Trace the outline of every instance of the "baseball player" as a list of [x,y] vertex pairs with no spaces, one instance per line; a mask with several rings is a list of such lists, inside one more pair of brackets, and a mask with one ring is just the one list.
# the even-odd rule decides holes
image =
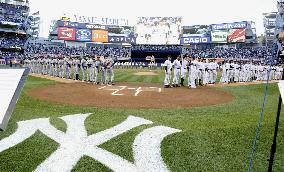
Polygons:
[[197,67],[199,62],[194,58],[193,58],[191,63],[190,66],[190,70],[189,79],[188,77],[189,82],[188,84],[189,88],[196,88],[196,84],[198,79],[198,71]]
[[64,60],[65,74],[65,78],[67,79],[71,79],[71,65],[69,59],[70,58],[65,57]]
[[174,74],[173,83],[173,87],[180,87],[179,83],[181,71],[181,65],[180,60],[181,62],[181,58],[179,55],[176,60],[173,62]]
[[182,57],[181,64],[181,81],[180,85],[183,86],[184,86],[184,82],[188,72],[188,68],[189,64],[188,57],[184,57],[183,59]]
[[76,59],[73,59],[73,64],[72,62],[74,70],[73,79],[75,80],[79,80],[79,73],[80,65],[80,61],[77,57]]
[[99,81],[99,73],[102,63],[100,57],[101,56],[96,56],[95,65],[95,83],[97,84],[101,83]]
[[208,64],[209,79],[209,84],[215,84],[217,79],[217,71],[218,65],[214,60],[210,60],[212,61]]
[[82,82],[85,81],[87,81],[88,78],[86,77],[87,73],[87,63],[86,59],[82,57],[81,62],[82,76]]
[[87,61],[88,68],[89,76],[88,80],[91,82],[94,82],[94,78],[95,68],[95,63],[92,58],[88,58],[90,59]]
[[171,73],[172,67],[171,58],[169,55],[168,58],[164,63],[163,65],[165,68],[165,76],[164,83],[164,87],[167,88],[171,87],[170,85],[171,77]]
[[106,84],[113,85],[114,85],[113,80],[114,82],[114,76],[113,67],[115,63],[111,58],[107,58],[109,59],[106,59],[106,70],[105,68],[106,72],[105,70],[106,74]]
[[106,59],[103,57],[102,56],[101,63],[101,85],[107,84],[106,83]]

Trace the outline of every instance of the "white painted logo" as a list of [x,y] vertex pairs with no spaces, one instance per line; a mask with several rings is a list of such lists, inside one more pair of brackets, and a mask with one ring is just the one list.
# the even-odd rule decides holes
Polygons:
[[122,91],[133,90],[135,92],[134,95],[136,98],[140,93],[145,92],[157,92],[161,93],[162,91],[162,89],[157,87],[140,87],[136,88],[134,87],[120,86],[114,86],[108,85],[110,86],[104,86],[97,89],[101,90],[105,90],[114,91],[110,94],[113,96],[122,96],[126,95],[120,92]]
[[36,172],[67,172],[72,170],[81,157],[88,156],[100,162],[114,171],[119,172],[164,172],[169,170],[162,159],[160,147],[162,140],[167,136],[181,131],[179,130],[163,126],[158,126],[143,130],[135,139],[132,147],[134,155],[134,163],[128,161],[119,156],[98,147],[100,145],[130,130],[139,126],[153,124],[153,122],[138,117],[130,116],[123,122],[111,128],[89,136],[88,137],[84,124],[85,119],[91,114],[77,114],[68,116],[61,117],[61,119],[65,121],[67,125],[67,129],[66,133],[62,132],[51,125],[48,118],[44,118],[18,122],[18,128],[14,134],[0,141],[0,153],[22,142],[32,136],[38,130],[56,142],[60,144],[59,148],[35,169]]

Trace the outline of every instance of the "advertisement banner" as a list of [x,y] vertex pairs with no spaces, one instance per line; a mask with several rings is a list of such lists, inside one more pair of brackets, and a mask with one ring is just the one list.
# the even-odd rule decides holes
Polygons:
[[212,29],[212,30],[216,30],[231,29],[242,29],[240,28],[245,29],[247,26],[247,22],[245,21],[242,22],[228,23],[219,24],[215,24],[211,25]]
[[227,43],[228,31],[226,30],[221,30],[217,31],[212,31],[211,34],[211,39],[213,43]]
[[59,20],[58,22],[57,20],[57,27],[61,27],[76,28],[85,28],[85,24],[81,23],[72,22],[68,21],[63,21]]
[[117,36],[109,36],[108,41],[110,43],[123,43],[136,44],[136,39],[135,37],[131,37]]
[[89,42],[92,41],[92,31],[88,29],[77,29],[76,32],[76,40],[79,41]]
[[57,27],[65,27],[72,28],[87,29],[106,29],[106,26],[104,26],[96,24],[91,24],[81,23],[66,21],[58,20],[57,23]]
[[180,43],[181,45],[188,44],[198,44],[211,43],[211,37],[207,35],[194,35],[190,36],[190,35],[186,37],[182,37],[181,39],[181,43]]
[[6,25],[19,26],[23,24],[20,23],[11,22],[5,21],[0,21],[0,24]]
[[75,28],[69,28],[63,27],[59,27],[58,30],[58,39],[61,40],[70,40],[74,41],[76,36]]
[[231,29],[229,32],[228,38],[228,42],[232,43],[241,42],[245,42],[246,36],[246,29]]
[[89,29],[106,29],[106,26],[95,24],[84,24],[84,28]]
[[105,43],[108,42],[108,31],[102,30],[92,30],[92,41],[95,42],[101,42]]

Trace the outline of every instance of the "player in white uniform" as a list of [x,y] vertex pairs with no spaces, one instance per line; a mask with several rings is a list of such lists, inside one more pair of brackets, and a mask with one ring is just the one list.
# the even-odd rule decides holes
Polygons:
[[172,65],[171,61],[171,57],[169,56],[167,60],[165,61],[163,65],[165,68],[165,73],[164,86],[165,88],[169,88],[170,87],[171,75]]
[[188,69],[189,64],[188,57],[184,57],[183,59],[182,57],[181,64],[181,84],[179,85],[184,86],[184,82],[186,77],[187,77]]
[[193,59],[193,60],[190,65],[190,70],[189,79],[188,77],[189,82],[188,84],[189,88],[196,88],[196,84],[198,79],[198,71],[197,67],[199,62],[194,58]]
[[229,79],[228,75],[230,67],[230,64],[228,62],[224,62],[223,66],[222,67],[222,72],[221,83],[228,83],[228,77]]
[[209,84],[215,84],[217,79],[217,71],[218,65],[215,61],[214,63],[214,59],[213,61],[212,59],[208,66],[209,72]]
[[203,79],[202,77],[203,81],[202,79],[203,85],[207,85],[209,82],[209,63],[206,62],[206,60],[203,60],[202,71]]
[[234,65],[234,82],[239,82],[240,80],[240,66],[238,62],[235,62]]
[[180,87],[179,83],[181,71],[181,65],[180,60],[181,62],[181,58],[179,55],[177,58],[173,63],[174,74],[173,81],[173,87]]

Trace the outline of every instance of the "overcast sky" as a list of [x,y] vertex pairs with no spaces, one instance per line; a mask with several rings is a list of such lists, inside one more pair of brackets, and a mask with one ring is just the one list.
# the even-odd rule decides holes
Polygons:
[[175,0],[171,1],[167,0],[91,0],[30,0],[31,12],[40,11],[41,19],[42,17],[41,31],[40,35],[45,37],[48,35],[50,23],[51,20],[59,19],[60,16],[64,14],[72,14],[103,17],[124,18],[129,19],[130,23],[134,24],[136,20],[139,16],[183,16],[183,25],[207,24],[243,21],[255,21],[256,23],[257,34],[259,35],[263,33],[263,20],[262,13],[276,11],[277,9],[276,0]]

